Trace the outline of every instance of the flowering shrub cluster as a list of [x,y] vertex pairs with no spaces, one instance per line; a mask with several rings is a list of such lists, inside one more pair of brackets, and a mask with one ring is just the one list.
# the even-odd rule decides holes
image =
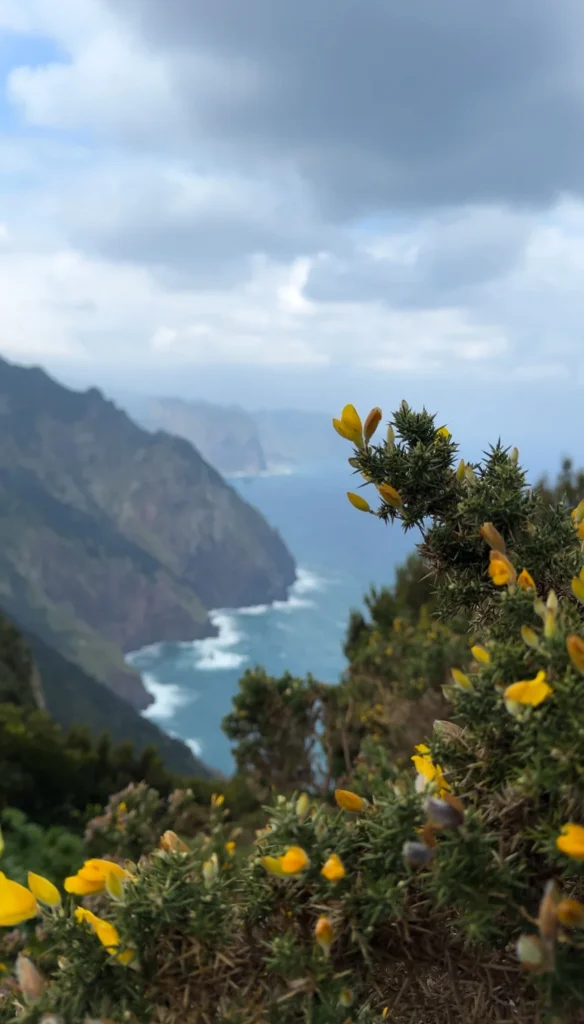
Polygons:
[[[207,826],[191,838],[166,829],[154,847],[131,859],[90,858],[61,888],[34,874],[25,887],[0,874],[0,926],[27,928],[28,949],[7,972],[0,1002],[0,1020],[70,1024],[86,1021],[174,1024],[346,1024],[350,1022],[551,1021],[575,1024],[584,1018],[584,627],[584,504],[551,503],[543,492],[528,488],[516,454],[495,446],[479,466],[462,462],[448,430],[402,403],[380,445],[372,442],[383,416],[375,409],[363,423],[353,406],[346,407],[334,428],[353,445],[350,460],[362,484],[348,495],[355,510],[422,530],[421,553],[433,580],[438,621],[420,616],[405,624],[390,620],[355,647],[354,692],[342,698],[380,717],[349,751],[348,782],[333,793],[282,792],[251,847],[244,850],[230,828],[223,797],[213,797]],[[396,757],[386,693],[372,694],[386,675],[388,692],[416,700],[429,691],[440,695],[440,718],[421,725],[405,764]],[[394,669],[394,653],[412,668],[408,679]],[[284,687],[274,700],[298,700],[302,717],[307,706]],[[250,692],[238,708],[248,715],[257,696]],[[467,622],[469,633],[448,632],[448,623]]]

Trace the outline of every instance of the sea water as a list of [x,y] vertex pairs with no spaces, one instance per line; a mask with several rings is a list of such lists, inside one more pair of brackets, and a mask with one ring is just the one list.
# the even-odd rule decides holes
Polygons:
[[338,682],[346,666],[342,648],[351,609],[363,609],[363,596],[370,586],[392,585],[396,570],[415,546],[414,534],[405,535],[399,526],[387,526],[374,517],[357,511],[347,502],[346,491],[357,487],[355,477],[348,472],[307,466],[300,472],[231,480],[232,485],[276,527],[298,563],[298,576],[287,600],[247,608],[214,610],[210,615],[219,635],[194,642],[152,645],[129,656],[131,663],[140,670],[154,702],[145,713],[169,733],[182,739],[209,765],[229,774],[234,768],[229,742],[221,730],[221,720],[229,711],[243,670],[262,664],[274,676],[289,671],[302,677],[309,672],[317,679],[329,683]]

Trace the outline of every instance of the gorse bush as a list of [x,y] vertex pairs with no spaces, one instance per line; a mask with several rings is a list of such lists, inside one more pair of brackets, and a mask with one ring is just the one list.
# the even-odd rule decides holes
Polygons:
[[[58,889],[34,875],[26,888],[0,876],[0,924],[28,928],[29,950],[5,985],[0,1020],[76,1024],[85,1020],[202,1024],[344,1024],[350,1022],[552,1021],[576,1024],[584,1018],[584,633],[584,502],[551,501],[541,488],[529,489],[516,452],[494,446],[480,465],[464,463],[449,432],[424,411],[416,413],[402,403],[383,442],[372,443],[382,412],[374,409],[363,425],[353,406],[346,407],[334,427],[354,446],[349,459],[361,483],[348,497],[357,510],[419,530],[427,596],[398,616],[388,594],[371,595],[369,620],[353,618],[347,641],[353,659],[347,678],[329,700],[319,689],[318,700],[331,711],[322,742],[329,749],[328,776],[338,783],[332,801],[327,798],[326,778],[319,792],[289,793],[290,784],[310,788],[309,732],[318,725],[307,689],[278,681],[271,696],[269,677],[248,673],[227,726],[241,746],[241,763],[266,790],[278,778],[283,788],[251,850],[240,849],[221,796],[213,798],[207,827],[188,841],[169,829],[133,861],[90,859]],[[431,695],[440,711],[430,727],[431,706],[404,764],[394,717],[406,701],[419,708]],[[271,745],[264,699],[283,717],[273,724],[279,743]],[[285,721],[297,762],[287,762]],[[343,770],[351,784],[338,785]]]

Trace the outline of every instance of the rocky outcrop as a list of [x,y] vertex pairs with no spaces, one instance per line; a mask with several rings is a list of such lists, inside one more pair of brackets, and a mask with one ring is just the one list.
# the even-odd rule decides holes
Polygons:
[[64,388],[39,369],[26,369],[0,360],[0,603],[16,621],[140,709],[150,702],[138,674],[125,664],[123,654],[151,642],[199,639],[215,632],[207,613],[210,608],[254,604],[285,597],[295,577],[295,563],[278,534],[210,467],[188,442],[158,431],[155,435],[140,428],[95,389],[81,393]]

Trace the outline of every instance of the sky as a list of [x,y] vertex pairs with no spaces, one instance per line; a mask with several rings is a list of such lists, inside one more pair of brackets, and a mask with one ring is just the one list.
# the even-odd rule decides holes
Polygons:
[[469,433],[489,427],[572,450],[581,436],[584,371],[584,4],[570,0],[213,0],[0,0],[0,352],[12,361],[41,364],[66,383],[273,406],[333,410],[344,400],[382,405],[405,397],[441,409]]

